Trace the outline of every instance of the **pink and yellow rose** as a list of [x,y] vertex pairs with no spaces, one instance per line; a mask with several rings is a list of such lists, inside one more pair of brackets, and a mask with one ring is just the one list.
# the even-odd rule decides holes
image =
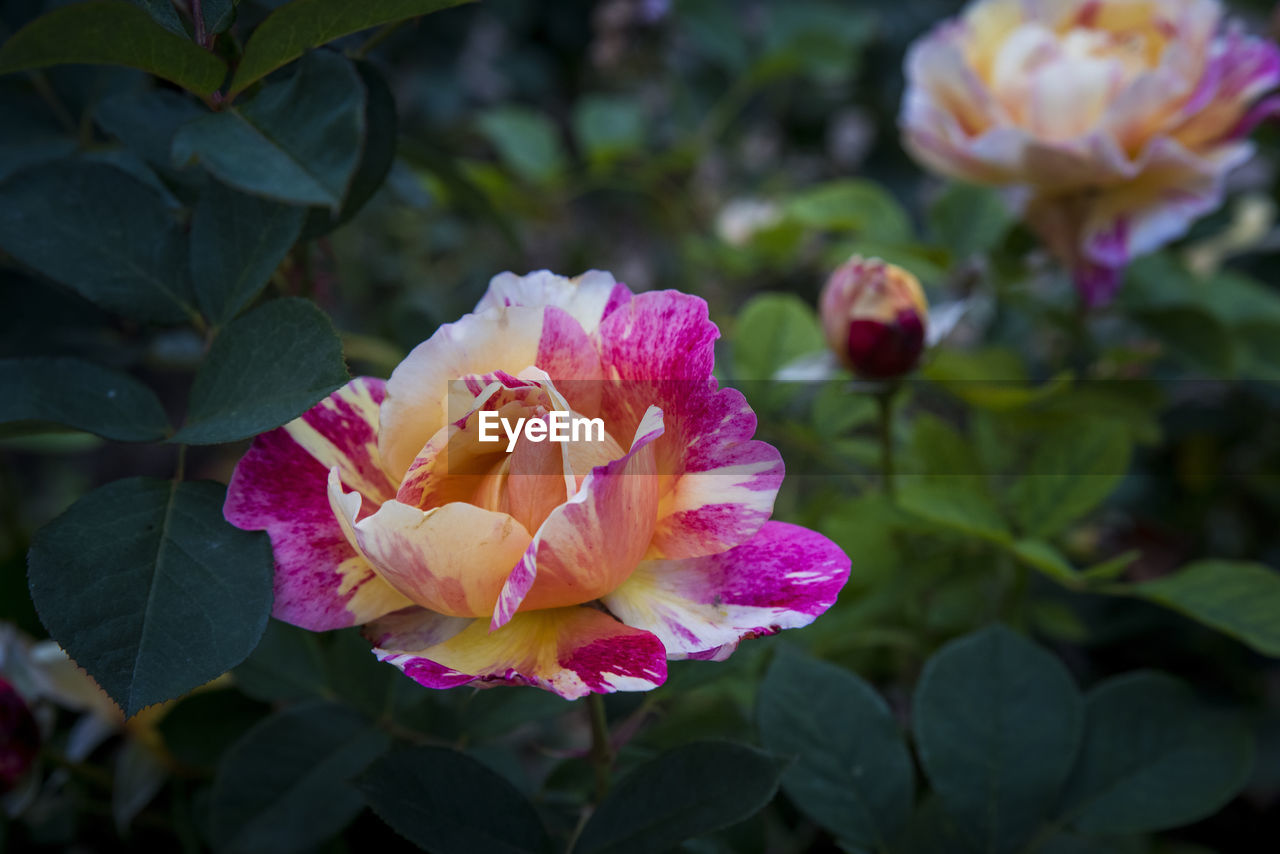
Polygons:
[[[808,624],[833,604],[849,573],[850,559],[829,540],[807,529],[769,520],[784,469],[776,448],[752,438],[757,421],[742,395],[711,378],[717,329],[703,300],[673,291],[634,294],[606,273],[591,272],[572,280],[544,272],[496,276],[474,313],[441,328],[400,363],[388,381],[358,378],[288,425],[259,437],[237,467],[228,490],[225,515],[235,526],[269,532],[277,560],[274,616],[307,629],[324,630],[362,624],[376,654],[424,685],[440,689],[477,681],[538,685],[570,699],[594,692],[650,689],[665,681],[668,659],[725,657],[745,638]],[[481,441],[480,412],[544,421],[555,411],[604,420],[604,441],[539,442],[522,435],[508,454],[506,441]]]
[[1128,261],[1182,235],[1193,220],[1220,205],[1225,174],[1251,156],[1247,133],[1277,106],[1275,99],[1258,100],[1280,83],[1280,51],[1270,43],[1245,35],[1237,24],[1222,26],[1222,7],[1214,0],[977,0],[959,19],[945,22],[911,48],[907,61],[908,86],[900,122],[908,149],[926,166],[956,179],[1014,188],[1027,222],[1072,270],[1084,301],[1095,305],[1110,299]]

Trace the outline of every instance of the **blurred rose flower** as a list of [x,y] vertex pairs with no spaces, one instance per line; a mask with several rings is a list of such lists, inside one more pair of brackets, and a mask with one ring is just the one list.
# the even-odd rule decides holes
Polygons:
[[[256,439],[231,479],[224,514],[237,527],[268,530],[276,554],[275,617],[315,631],[362,624],[378,655],[427,687],[446,688],[475,681],[538,685],[570,699],[594,692],[649,689],[664,682],[668,658],[724,658],[744,638],[808,624],[831,605],[848,577],[849,559],[831,541],[802,527],[768,521],[784,470],[777,450],[752,438],[757,422],[742,395],[711,378],[717,329],[703,300],[673,291],[634,294],[606,273],[592,272],[571,280],[546,272],[496,276],[474,313],[441,328],[396,368],[389,381],[358,378],[295,421]],[[508,443],[480,442],[480,412],[548,421],[553,410],[604,420],[604,441]]]
[[870,379],[890,379],[904,375],[915,367],[925,346],[928,307],[921,284],[910,272],[876,258],[868,259],[855,255],[834,271],[824,286],[820,300],[820,315],[828,345],[840,360],[857,375]]
[[1273,44],[1245,35],[1237,24],[1221,27],[1222,7],[1214,0],[978,0],[959,19],[944,23],[912,48],[907,59],[908,86],[901,121],[907,147],[927,166],[952,177],[979,183],[1011,187],[1028,223],[1071,270],[1087,304],[1105,304],[1117,287],[1127,262],[1182,235],[1193,220],[1220,205],[1225,174],[1252,154],[1245,137],[1262,118],[1277,109],[1277,99],[1258,100],[1280,83],[1280,52]]
[[40,748],[40,731],[34,718],[24,699],[10,682],[0,676],[0,793],[13,789],[24,776],[35,760]]

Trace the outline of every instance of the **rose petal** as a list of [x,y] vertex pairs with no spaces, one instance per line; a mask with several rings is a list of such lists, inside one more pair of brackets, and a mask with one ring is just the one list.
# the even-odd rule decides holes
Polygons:
[[387,583],[415,603],[447,615],[472,617],[491,613],[504,582],[530,542],[529,534],[512,516],[464,503],[452,503],[424,511],[392,499],[384,503],[374,514],[356,522],[357,508],[343,500],[342,504],[360,550]]
[[654,634],[627,626],[598,610],[582,606],[558,609],[521,613],[497,631],[490,631],[487,621],[446,617],[418,608],[395,613],[366,627],[365,634],[375,645],[374,653],[380,660],[392,663],[421,684],[433,688],[448,688],[476,681],[538,686],[572,700],[593,692],[650,690],[666,681],[666,652]]
[[542,269],[520,277],[508,271],[493,277],[486,292],[477,305],[476,313],[508,306],[526,306],[531,307],[554,306],[563,310],[573,317],[588,335],[596,332],[617,289],[626,290],[625,286],[618,284],[609,272],[592,270],[572,279]]
[[645,560],[619,589],[603,598],[605,606],[624,623],[652,632],[661,640],[671,658],[698,657],[725,657],[741,639],[807,625],[832,606],[850,574],[850,559],[832,541],[806,528],[778,522],[767,522],[749,542],[720,554],[681,560]]
[[574,397],[578,394],[598,394],[597,384],[601,374],[598,352],[574,319],[561,308],[510,306],[466,316],[455,323],[442,325],[431,338],[416,347],[392,373],[382,408],[379,447],[388,470],[403,474],[426,443],[458,412],[449,412],[450,397],[460,379],[500,371],[517,374],[532,366],[539,368],[557,380],[575,381],[576,386],[564,394],[571,404],[591,411],[599,404]]
[[672,475],[660,502],[650,557],[684,558],[715,553],[750,540],[769,517],[785,471],[780,453],[768,443],[752,439],[758,422],[744,396],[735,389],[715,389],[713,383],[696,387],[686,384],[684,397],[663,402],[672,410],[666,434],[657,446],[659,473]]
[[361,623],[406,606],[409,601],[383,582],[349,542],[331,505],[327,485],[330,469],[336,469],[343,482],[370,500],[373,506],[395,494],[395,485],[380,466],[376,442],[379,408],[384,396],[384,382],[364,377],[354,380],[291,423],[259,436],[233,472],[223,512],[229,523],[246,530],[266,530],[271,538],[276,563],[274,617],[317,632]]
[[497,629],[511,620],[517,609],[551,608],[591,601],[616,588],[643,558],[652,537],[657,514],[658,486],[652,444],[664,431],[662,412],[651,407],[637,429],[631,448],[624,457],[592,470],[573,497],[553,511],[538,530],[520,562],[510,574],[493,611],[492,628]]

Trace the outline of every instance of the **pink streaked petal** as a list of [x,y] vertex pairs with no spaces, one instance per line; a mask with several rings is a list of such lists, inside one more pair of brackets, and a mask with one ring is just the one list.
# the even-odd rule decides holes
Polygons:
[[667,403],[673,413],[667,417],[667,432],[657,446],[659,471],[670,476],[669,487],[661,499],[649,557],[681,558],[712,554],[748,541],[769,518],[785,472],[780,452],[767,443],[752,439],[758,422],[744,396],[735,389],[717,389],[710,383],[698,386],[686,383],[684,396]]
[[414,603],[451,616],[473,617],[491,613],[504,581],[531,541],[528,532],[511,516],[464,503],[452,503],[425,511],[393,500],[384,503],[373,515],[355,522],[350,503],[337,502],[347,515],[359,547],[380,577]]
[[627,455],[590,471],[576,494],[549,514],[503,587],[492,617],[492,628],[497,629],[511,620],[518,609],[550,608],[590,601],[619,586],[645,554],[652,538],[658,506],[658,479],[652,445],[664,432],[662,412],[655,407],[646,412]]
[[387,469],[401,475],[407,470],[417,454],[447,422],[449,396],[454,382],[470,375],[484,375],[500,369],[514,374],[536,363],[543,326],[544,309],[515,306],[466,316],[454,323],[442,325],[431,338],[416,347],[394,371],[387,385],[387,396],[382,405],[378,445]]
[[266,530],[271,538],[276,563],[274,617],[317,632],[359,624],[405,606],[409,601],[385,584],[351,544],[331,506],[327,485],[331,469],[373,507],[395,493],[395,486],[379,464],[376,443],[379,407],[385,393],[382,380],[361,377],[351,382],[293,422],[257,437],[233,472],[223,513],[230,523],[246,530]]
[[421,684],[433,688],[449,688],[468,683],[534,685],[573,700],[591,693],[650,690],[666,680],[666,652],[657,638],[648,632],[624,625],[603,612],[586,606],[520,613],[500,629],[491,632],[486,621],[446,617],[418,608],[392,614],[366,627],[365,634],[374,644],[378,659],[395,665]]
[[578,413],[594,417],[600,412],[603,373],[598,346],[588,335],[576,319],[564,310],[551,306],[544,310],[543,327],[534,364],[549,381],[554,381],[571,408]]
[[607,608],[624,623],[652,632],[661,640],[671,658],[725,658],[741,639],[807,625],[832,606],[848,579],[851,565],[848,556],[830,540],[806,528],[778,522],[767,522],[749,542],[719,554],[680,560],[644,561],[622,587],[602,599]]

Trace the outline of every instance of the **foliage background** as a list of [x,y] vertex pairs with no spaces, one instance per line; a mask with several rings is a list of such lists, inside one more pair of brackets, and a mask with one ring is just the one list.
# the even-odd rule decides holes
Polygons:
[[[673,287],[705,297],[724,334],[719,373],[753,400],[764,437],[782,447],[790,475],[776,515],[823,530],[852,555],[855,573],[838,606],[809,629],[749,642],[727,663],[673,663],[669,684],[651,694],[609,696],[607,716],[619,743],[615,794],[580,838],[578,850],[756,851],[1265,851],[1276,837],[1280,766],[1280,537],[1279,300],[1274,283],[1277,134],[1262,130],[1258,158],[1233,176],[1231,200],[1171,251],[1135,264],[1116,307],[1081,317],[1069,284],[987,190],[944,186],[906,158],[895,129],[906,46],[959,4],[944,2],[483,2],[344,37],[301,61],[319,80],[298,87],[294,114],[272,114],[249,88],[238,108],[306,131],[298,147],[338,174],[346,125],[320,126],[326,108],[357,117],[360,162],[335,230],[324,189],[249,172],[259,153],[228,136],[186,134],[199,162],[171,158],[181,123],[209,112],[199,99],[127,67],[63,65],[0,77],[0,358],[73,357],[129,374],[156,393],[162,413],[137,403],[111,431],[82,363],[4,361],[0,618],[34,638],[75,636],[96,618],[94,547],[118,536],[113,507],[175,500],[151,480],[99,499],[101,515],[35,538],[35,533],[91,490],[125,477],[226,481],[249,436],[292,417],[342,379],[336,328],[350,372],[385,376],[410,348],[472,307],[496,271],[608,269],[636,289]],[[433,851],[496,850],[494,816],[510,816],[514,850],[563,849],[595,795],[586,710],[532,689],[430,693],[373,662],[358,635],[315,636],[227,607],[216,636],[239,639],[248,661],[155,662],[104,687],[136,709],[183,693],[235,664],[232,678],[138,717],[77,760],[67,756],[84,713],[50,705],[51,736],[23,812],[0,831],[12,850],[326,850],[410,845],[378,819]],[[880,491],[874,401],[842,378],[798,380],[823,346],[810,309],[828,271],[855,250],[906,265],[959,321],[903,392],[895,425],[897,497]],[[62,286],[94,277],[93,244],[187,271],[196,318],[123,285],[123,298]],[[208,32],[234,21],[213,52],[231,56],[278,2],[205,3]],[[12,34],[56,3],[0,2],[0,38]],[[1271,6],[1237,1],[1232,10],[1265,31]],[[190,446],[112,441],[164,438],[173,424]],[[244,565],[262,567],[261,542],[243,542]],[[634,830],[646,824],[676,829],[670,838]],[[373,161],[395,152],[384,181]],[[44,421],[91,432],[46,431]]]

